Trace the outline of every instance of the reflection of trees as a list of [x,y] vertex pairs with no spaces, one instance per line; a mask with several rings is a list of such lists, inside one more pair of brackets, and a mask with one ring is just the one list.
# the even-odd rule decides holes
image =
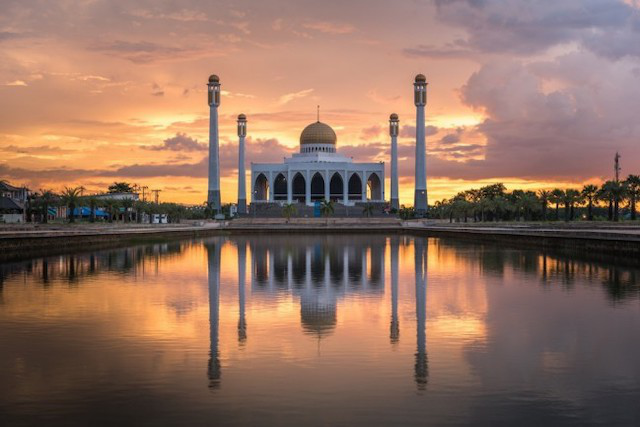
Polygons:
[[8,278],[14,275],[23,274],[33,277],[43,285],[48,286],[54,283],[63,282],[72,285],[80,284],[84,278],[107,273],[115,273],[123,275],[136,275],[145,270],[145,263],[156,261],[156,267],[161,259],[180,254],[185,247],[194,243],[175,242],[169,243],[147,245],[77,254],[62,255],[53,257],[38,258],[26,261],[0,264],[0,277]]
[[523,249],[510,249],[496,244],[491,245],[463,240],[441,238],[434,241],[437,256],[455,257],[456,262],[466,264],[466,268],[476,265],[484,272],[502,276],[506,270],[519,274],[538,277],[541,284],[546,287],[559,286],[567,290],[573,289],[577,284],[602,286],[608,298],[613,302],[640,298],[639,267],[625,263],[602,261],[597,257],[580,254],[568,255],[564,252],[549,250]]

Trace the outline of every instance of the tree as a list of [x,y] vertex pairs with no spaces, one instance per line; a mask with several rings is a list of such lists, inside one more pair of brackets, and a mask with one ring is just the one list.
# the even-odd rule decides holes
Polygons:
[[90,212],[90,217],[89,219],[91,223],[95,223],[96,214],[96,210],[98,202],[98,199],[93,195],[89,196],[86,196],[82,199],[84,200],[89,204]]
[[542,212],[542,217],[543,221],[547,221],[547,207],[552,194],[551,195],[551,191],[545,190],[539,190],[538,193],[538,197],[540,201]]
[[123,217],[123,221],[126,223],[130,222],[131,216],[131,210],[134,204],[134,200],[130,198],[123,198],[120,203],[124,210]]
[[560,189],[555,189],[551,191],[551,193],[550,202],[554,204],[555,204],[555,220],[558,221],[559,219],[559,206],[562,201],[563,201],[564,197],[564,191]]
[[65,187],[63,193],[62,191],[61,197],[63,204],[67,206],[69,210],[69,222],[71,223],[75,222],[75,215],[74,211],[80,200],[80,188],[78,187],[68,188],[70,187]]
[[114,211],[118,208],[119,204],[117,200],[107,198],[103,202],[106,208],[108,215],[108,222],[111,223],[113,222]]
[[334,205],[333,201],[329,200],[325,200],[321,202],[320,208],[321,214],[327,218],[327,221],[330,215],[334,213]]
[[374,209],[374,208],[373,204],[369,203],[366,203],[363,207],[363,215],[364,215],[368,218],[372,216]]
[[133,193],[134,191],[134,187],[130,184],[126,182],[114,182],[114,184],[110,185],[108,188],[108,192],[111,193]]
[[290,218],[297,213],[297,209],[295,205],[296,204],[290,203],[289,204],[285,204],[283,207],[282,212],[286,219],[286,222],[289,223]]
[[42,190],[41,188],[40,193],[36,197],[36,206],[40,209],[41,215],[41,220],[44,224],[48,223],[48,210],[50,206],[54,205],[57,201],[57,196],[53,191],[49,190]]
[[573,189],[566,189],[564,198],[565,208],[565,221],[573,221],[574,217],[575,204],[580,201],[580,191]]
[[627,194],[627,188],[625,183],[617,181],[612,181],[612,186],[611,184],[610,190],[613,201],[613,220],[617,222],[619,219],[619,212],[620,202],[626,198]]
[[588,220],[591,221],[593,220],[593,204],[597,197],[598,191],[598,186],[591,184],[589,184],[584,186],[581,192],[582,197],[587,201],[588,211]]
[[631,220],[636,220],[637,215],[636,206],[637,203],[640,199],[640,175],[629,175],[626,180],[627,189],[629,200],[629,205],[631,213]]

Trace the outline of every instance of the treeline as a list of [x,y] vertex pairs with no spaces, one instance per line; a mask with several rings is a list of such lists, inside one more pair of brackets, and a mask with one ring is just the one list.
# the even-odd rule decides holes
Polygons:
[[[120,221],[126,223],[135,222],[139,223],[152,221],[154,215],[166,215],[167,222],[176,223],[183,219],[204,219],[206,214],[204,206],[190,206],[174,203],[157,203],[137,200],[133,197],[117,199],[98,195],[82,195],[82,187],[65,187],[63,191],[59,193],[48,190],[42,190],[30,194],[27,203],[27,220],[33,222],[47,223],[51,219],[55,220],[61,218],[57,213],[57,207],[64,207],[66,214],[62,218],[72,223],[83,216],[83,210],[88,210],[87,220],[92,223],[98,221],[109,222]],[[110,186],[110,193],[134,193],[127,188],[114,188]],[[51,213],[52,208],[56,214]]]
[[600,186],[589,184],[579,189],[574,188],[532,191],[516,190],[508,192],[503,184],[499,183],[461,192],[449,199],[437,202],[431,208],[429,214],[431,218],[447,219],[451,221],[466,222],[470,220],[477,222],[488,221],[539,221],[558,220],[571,221],[578,219],[618,221],[622,218],[636,220],[637,216],[636,205],[640,198],[640,175],[629,175],[625,181],[608,181]]

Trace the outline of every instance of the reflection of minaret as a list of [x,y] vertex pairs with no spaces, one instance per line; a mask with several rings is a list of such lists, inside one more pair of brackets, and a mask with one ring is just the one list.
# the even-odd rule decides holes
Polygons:
[[416,237],[414,240],[415,260],[416,307],[417,329],[417,351],[415,357],[415,380],[419,390],[425,389],[428,376],[428,371],[426,347],[426,288],[427,282],[426,278],[427,268],[427,250],[424,239]]
[[220,267],[220,240],[216,239],[215,243],[207,244],[206,246],[208,254],[208,274],[209,296],[210,320],[210,356],[208,370],[208,375],[210,382],[209,387],[218,387],[221,374],[218,345],[219,315],[219,301]]
[[238,341],[242,344],[246,341],[247,337],[246,332],[245,309],[245,281],[246,259],[246,242],[242,239],[238,241],[238,278],[239,300],[239,309],[238,332]]
[[398,264],[399,246],[398,237],[392,236],[390,241],[391,249],[390,261],[391,265],[391,294],[392,310],[390,330],[390,339],[391,343],[397,343],[399,339],[399,330],[398,307]]

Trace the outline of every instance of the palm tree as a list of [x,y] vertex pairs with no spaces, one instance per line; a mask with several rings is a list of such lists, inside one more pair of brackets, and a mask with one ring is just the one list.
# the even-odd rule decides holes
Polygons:
[[53,205],[56,201],[57,197],[53,191],[49,190],[40,190],[40,194],[37,197],[37,203],[41,209],[42,221],[44,224],[48,223],[48,211],[49,207]]
[[62,191],[61,197],[63,204],[67,206],[69,210],[69,222],[72,223],[75,221],[75,216],[74,211],[80,200],[80,188],[78,187],[71,188],[65,187],[63,193]]
[[555,204],[555,220],[558,221],[559,219],[559,206],[562,201],[564,198],[564,191],[560,189],[554,189],[553,191],[552,189],[550,201]]
[[106,208],[108,215],[108,222],[112,224],[113,220],[114,210],[118,207],[118,203],[116,200],[108,198],[104,200],[104,204]]
[[93,195],[89,195],[91,196],[86,196],[83,198],[89,205],[90,211],[90,215],[89,220],[92,224],[93,223],[95,222],[96,214],[96,210],[98,202],[98,199]]
[[619,210],[620,202],[626,198],[627,194],[627,188],[625,183],[617,181],[613,181],[611,188],[611,194],[613,199],[614,205],[613,217],[614,221],[619,221]]
[[640,175],[629,175],[626,180],[627,187],[629,199],[629,203],[631,214],[631,220],[636,220],[637,213],[636,212],[636,204],[640,198]]
[[551,192],[547,190],[539,190],[538,193],[538,197],[540,201],[542,209],[542,217],[543,221],[547,221],[547,209],[548,203],[551,197]]
[[123,219],[124,222],[129,223],[131,218],[131,208],[133,207],[134,201],[133,199],[129,198],[123,198],[121,201],[121,206],[124,208]]
[[583,198],[587,201],[588,205],[588,220],[591,221],[593,220],[593,205],[598,193],[598,187],[592,184],[584,185],[584,186],[581,192]]
[[290,204],[285,204],[283,207],[282,212],[286,219],[286,223],[289,223],[290,218],[297,213],[297,209],[295,205],[292,203],[288,203]]
[[328,217],[332,214],[334,213],[334,205],[333,201],[329,200],[323,200],[320,206],[320,210],[322,214],[326,219],[327,217],[327,224],[328,222]]
[[363,206],[363,215],[364,215],[368,218],[372,216],[374,209],[374,208],[373,204],[369,203],[368,203]]
[[614,185],[614,181],[608,181],[603,183],[601,187],[598,191],[597,198],[602,201],[606,202],[608,205],[608,220],[611,221],[613,220],[613,199],[611,189],[612,185]]
[[565,221],[572,221],[574,218],[574,205],[580,201],[580,191],[573,189],[567,189],[565,192],[565,196],[564,200],[565,204]]

